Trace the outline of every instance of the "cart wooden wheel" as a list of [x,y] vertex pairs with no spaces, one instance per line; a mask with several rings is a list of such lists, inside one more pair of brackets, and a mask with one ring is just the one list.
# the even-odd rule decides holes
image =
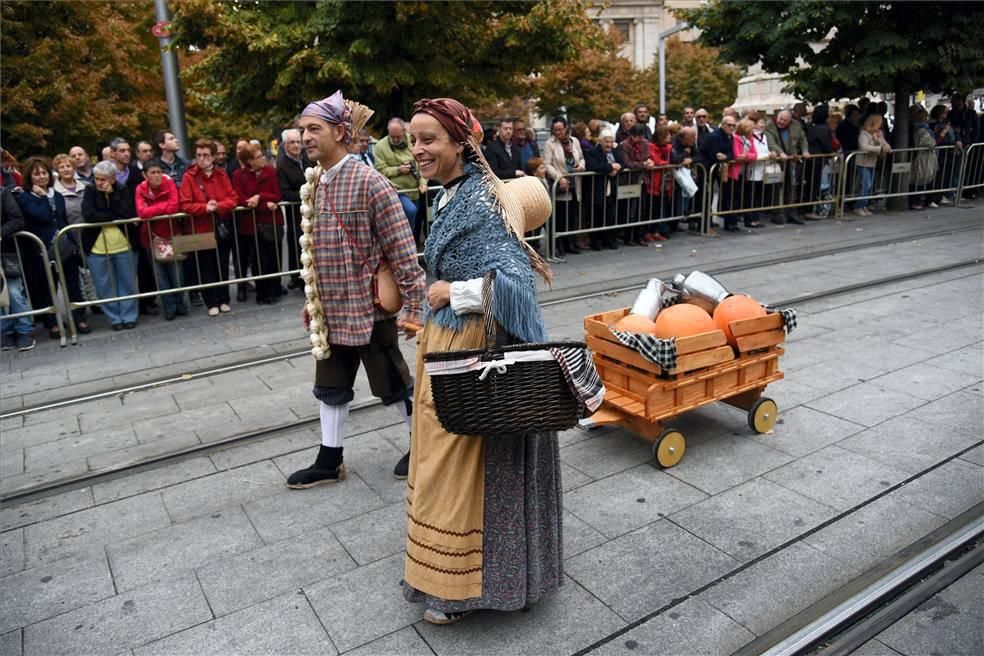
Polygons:
[[772,399],[765,397],[760,397],[752,406],[748,412],[748,425],[754,431],[760,434],[770,432],[776,423],[778,412],[777,404]]
[[686,449],[686,444],[685,439],[682,433],[673,429],[667,429],[662,431],[653,444],[653,454],[657,464],[661,468],[668,468],[677,464],[682,458]]

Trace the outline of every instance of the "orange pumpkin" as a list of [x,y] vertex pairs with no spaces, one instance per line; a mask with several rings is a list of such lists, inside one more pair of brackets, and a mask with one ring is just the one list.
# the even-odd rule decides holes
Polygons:
[[729,344],[737,346],[736,339],[730,329],[730,322],[738,320],[766,316],[766,311],[757,301],[746,295],[733,295],[720,302],[714,311],[713,318],[716,327],[723,331]]
[[618,331],[631,333],[654,334],[655,326],[654,322],[647,317],[639,314],[630,314],[626,315],[617,322],[614,327]]
[[715,330],[715,325],[710,315],[700,307],[687,303],[682,303],[662,309],[655,322],[655,336],[665,339],[686,337]]

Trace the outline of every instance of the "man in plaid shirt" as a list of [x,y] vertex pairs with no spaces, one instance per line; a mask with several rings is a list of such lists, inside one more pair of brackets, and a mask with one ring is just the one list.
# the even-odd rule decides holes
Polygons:
[[[326,99],[308,104],[297,121],[308,158],[324,170],[315,187],[312,241],[317,283],[329,335],[330,357],[317,361],[314,394],[320,403],[322,445],[314,465],[293,473],[288,479],[288,488],[307,488],[344,479],[343,452],[344,423],[354,394],[353,387],[360,363],[365,367],[373,394],[392,407],[409,426],[412,409],[412,377],[398,346],[398,328],[410,339],[421,324],[426,276],[418,263],[415,242],[395,189],[384,176],[350,156],[346,150],[353,137],[352,114],[340,91]],[[374,307],[372,277],[383,258],[392,269],[404,303],[398,319]],[[408,452],[393,471],[398,478],[407,478]]]

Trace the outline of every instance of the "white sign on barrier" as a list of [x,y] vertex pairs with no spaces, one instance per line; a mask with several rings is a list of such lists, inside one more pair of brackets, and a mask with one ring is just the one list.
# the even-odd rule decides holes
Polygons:
[[642,183],[630,185],[619,185],[617,188],[617,199],[620,200],[624,199],[641,198],[642,188]]
[[894,175],[910,173],[911,169],[911,162],[896,162],[892,164],[892,169],[891,173]]

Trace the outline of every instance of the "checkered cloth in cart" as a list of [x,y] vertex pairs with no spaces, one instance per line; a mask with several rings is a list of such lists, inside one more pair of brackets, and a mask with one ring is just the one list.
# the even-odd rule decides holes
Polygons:
[[[662,339],[646,334],[629,333],[610,329],[613,335],[624,345],[640,353],[643,357],[667,370],[675,369],[677,360],[675,338]],[[768,313],[780,313],[783,318],[785,331],[788,335],[797,325],[796,313],[794,309],[763,306]],[[675,304],[679,301],[673,300],[668,305]],[[664,301],[664,307],[668,304]]]
[[787,334],[791,333],[797,326],[797,318],[796,311],[791,308],[782,308],[764,305],[763,307],[766,309],[767,313],[778,313],[782,314],[784,322],[784,329]]
[[624,345],[638,352],[646,359],[668,370],[676,368],[677,356],[675,342],[675,338],[663,339],[657,338],[651,335],[624,332],[611,329],[612,334]]

